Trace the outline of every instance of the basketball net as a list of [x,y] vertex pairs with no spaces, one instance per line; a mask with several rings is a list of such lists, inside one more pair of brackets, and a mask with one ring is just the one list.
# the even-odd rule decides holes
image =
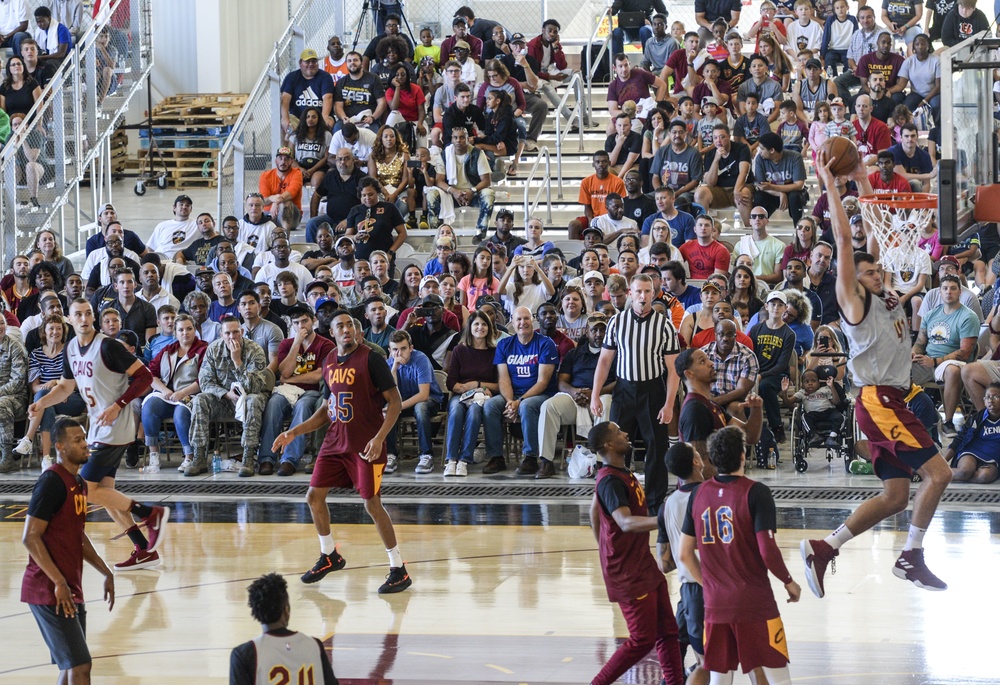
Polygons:
[[871,229],[880,249],[879,262],[887,272],[912,271],[916,269],[921,250],[918,245],[921,232],[933,221],[937,208],[937,196],[925,193],[888,193],[890,194],[870,195],[859,198],[863,220]]

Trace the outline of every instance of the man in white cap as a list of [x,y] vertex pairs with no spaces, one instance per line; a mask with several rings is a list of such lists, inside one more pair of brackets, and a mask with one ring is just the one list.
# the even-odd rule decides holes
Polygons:
[[155,227],[148,241],[149,249],[159,253],[169,260],[173,260],[176,253],[190,246],[199,235],[196,221],[191,218],[193,204],[189,195],[182,194],[177,196],[173,204],[173,219],[162,221]]
[[785,434],[781,419],[779,393],[781,393],[781,380],[787,376],[796,339],[794,332],[782,319],[787,307],[787,298],[783,291],[773,291],[768,295],[765,305],[768,317],[751,328],[749,334],[754,346],[754,352],[759,365],[759,394],[763,399],[767,422],[775,439],[779,444],[785,441]]

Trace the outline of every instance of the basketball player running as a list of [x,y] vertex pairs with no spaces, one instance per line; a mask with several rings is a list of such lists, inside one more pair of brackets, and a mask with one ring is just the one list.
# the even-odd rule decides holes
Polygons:
[[711,685],[731,685],[738,665],[747,673],[762,667],[769,685],[785,685],[791,682],[787,665],[789,661],[787,643],[781,619],[768,576],[768,570],[783,583],[790,603],[799,601],[801,590],[788,571],[774,537],[776,526],[776,509],[770,490],[763,484],[744,477],[746,460],[745,435],[739,427],[726,427],[712,434],[708,441],[709,458],[719,474],[702,483],[689,499],[682,529],[680,558],[693,578],[702,585],[705,609],[704,666],[709,672]]
[[646,495],[639,481],[625,466],[625,455],[631,447],[628,435],[611,421],[595,425],[588,434],[589,446],[600,456],[603,463],[597,474],[595,492],[590,509],[590,522],[599,547],[600,560],[609,601],[618,603],[629,631],[629,638],[619,647],[605,666],[592,681],[592,685],[610,685],[648,653],[653,644],[667,685],[682,685],[684,677],[678,638],[678,626],[670,603],[668,585],[649,549],[649,532],[657,528],[657,517],[647,515]]
[[248,588],[248,605],[255,620],[261,623],[262,635],[232,649],[230,661],[230,685],[269,685],[273,683],[308,683],[312,685],[337,685],[338,681],[334,674],[326,652],[320,640],[288,629],[290,610],[287,583],[281,575],[272,572],[255,580]]
[[377,592],[384,594],[405,591],[412,583],[399,552],[392,522],[380,499],[381,482],[387,460],[385,438],[398,419],[401,409],[401,397],[386,362],[361,343],[349,311],[341,310],[334,313],[331,325],[337,347],[336,354],[329,354],[323,366],[323,376],[331,395],[308,420],[278,435],[272,448],[277,454],[294,439],[328,425],[327,433],[316,460],[306,497],[320,541],[321,554],[314,567],[300,578],[305,583],[316,583],[331,572],[343,569],[347,563],[337,550],[331,534],[330,516],[326,500],[330,487],[354,487],[359,493],[389,556],[390,572]]
[[[89,501],[105,508],[109,514],[124,530],[135,547],[129,559],[114,565],[115,571],[130,571],[158,565],[160,561],[157,549],[163,541],[170,512],[168,507],[145,505],[130,499],[115,489],[116,472],[128,446],[134,442],[136,434],[134,414],[128,407],[132,400],[142,396],[152,385],[152,373],[119,342],[94,330],[94,310],[86,299],[78,298],[69,307],[70,322],[76,335],[64,348],[63,376],[53,390],[28,408],[29,418],[34,418],[46,408],[61,403],[77,388],[86,402],[90,421],[88,434],[90,457],[80,470],[81,477],[86,481]],[[147,526],[148,540],[131,517],[136,517]]]
[[[841,329],[847,337],[850,351],[849,368],[860,390],[856,407],[857,425],[868,438],[874,470],[883,483],[883,492],[861,504],[839,528],[822,540],[802,540],[801,547],[809,587],[820,599],[825,595],[824,572],[843,544],[885,519],[907,509],[912,471],[923,478],[915,497],[908,537],[892,573],[926,590],[945,590],[948,586],[931,572],[924,563],[922,544],[925,532],[932,520],[939,501],[953,476],[925,427],[907,407],[904,400],[910,389],[911,347],[906,316],[893,291],[883,288],[882,269],[877,262],[877,244],[867,225],[869,253],[856,253],[853,259],[840,259],[837,270],[836,293],[842,319]],[[852,254],[850,226],[839,197],[834,193],[830,195],[831,223],[839,255]],[[822,181],[831,188],[834,176],[830,168],[834,161],[820,151],[817,158],[817,171]],[[863,195],[873,192],[861,162],[851,175]]]
[[86,613],[82,588],[83,561],[87,562],[105,576],[104,599],[112,610],[115,594],[113,573],[96,551],[84,530],[87,508],[87,485],[79,475],[80,467],[87,462],[89,454],[86,432],[75,420],[61,417],[55,424],[53,430],[57,455],[55,464],[44,471],[35,484],[28,508],[22,541],[30,556],[22,579],[21,601],[28,604],[60,673],[58,682],[76,685],[90,683],[92,661],[86,641]]

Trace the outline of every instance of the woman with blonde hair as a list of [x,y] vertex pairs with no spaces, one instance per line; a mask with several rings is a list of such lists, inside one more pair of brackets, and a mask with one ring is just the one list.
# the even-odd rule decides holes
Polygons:
[[44,261],[53,263],[60,272],[65,280],[76,272],[71,261],[63,254],[58,242],[57,238],[54,232],[48,229],[44,229],[37,232],[34,241],[34,248],[39,250],[42,253]]

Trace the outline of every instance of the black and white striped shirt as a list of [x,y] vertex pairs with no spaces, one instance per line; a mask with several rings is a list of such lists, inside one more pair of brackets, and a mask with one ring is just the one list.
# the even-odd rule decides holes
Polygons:
[[653,311],[645,317],[640,317],[630,308],[617,314],[610,320],[603,343],[604,349],[616,350],[616,371],[618,379],[633,382],[640,382],[663,378],[667,372],[663,356],[680,353],[680,344],[676,330],[671,321],[666,315]]

